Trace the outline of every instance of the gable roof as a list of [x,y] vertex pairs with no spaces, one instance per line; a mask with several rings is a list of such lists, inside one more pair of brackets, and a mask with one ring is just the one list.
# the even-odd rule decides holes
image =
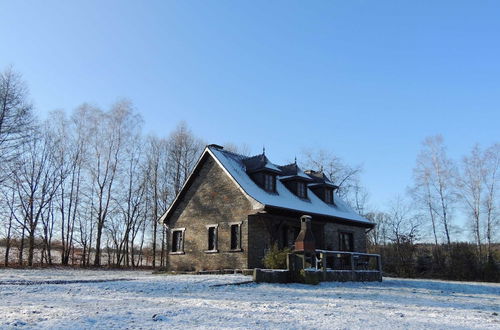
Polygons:
[[[245,164],[253,166],[262,166],[272,171],[275,169],[282,172],[283,168],[271,163],[264,155],[249,157],[224,150],[220,147],[215,145],[208,145],[204,151],[190,176],[187,180],[181,191],[169,208],[159,220],[164,221],[175,208],[178,201],[184,194],[191,182],[194,173],[197,172],[202,160],[209,155],[213,157],[216,162],[245,195],[250,201],[254,210],[262,210],[266,207],[276,208],[300,212],[307,214],[313,214],[345,220],[369,226],[375,225],[370,221],[358,214],[335,194],[335,205],[326,203],[313,193],[308,194],[308,199],[303,199],[298,197],[283,184],[280,179],[285,179],[288,175],[278,176],[276,183],[276,193],[267,192],[251,179],[247,171],[256,170],[252,166],[249,170]],[[312,181],[318,182],[318,178],[314,178],[302,171],[297,167],[297,173],[301,176],[307,177]],[[287,170],[286,173],[280,173],[291,175]],[[328,179],[327,183],[332,184]]]

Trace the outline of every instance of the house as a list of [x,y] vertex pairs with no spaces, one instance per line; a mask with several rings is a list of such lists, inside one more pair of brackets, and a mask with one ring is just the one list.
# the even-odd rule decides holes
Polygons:
[[338,187],[327,178],[323,173],[314,171],[303,171],[296,163],[280,166],[272,163],[264,153],[251,157],[245,156],[228,151],[217,145],[209,145],[204,150],[193,171],[172,204],[160,220],[168,228],[169,244],[168,266],[170,270],[194,270],[245,269],[262,267],[262,260],[266,251],[273,244],[277,244],[281,247],[292,247],[300,229],[300,217],[305,214],[312,216],[312,229],[315,239],[316,248],[326,250],[366,252],[366,233],[375,225],[354,211],[334,193]]

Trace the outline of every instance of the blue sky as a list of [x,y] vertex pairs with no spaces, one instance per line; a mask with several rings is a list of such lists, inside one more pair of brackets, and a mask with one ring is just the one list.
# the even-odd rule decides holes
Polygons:
[[210,143],[247,143],[256,153],[265,145],[270,159],[285,163],[309,147],[329,149],[351,164],[362,164],[364,168],[363,180],[370,192],[372,206],[379,208],[410,184],[412,171],[421,142],[426,136],[440,133],[445,137],[451,156],[458,158],[477,142],[485,146],[499,140],[500,106],[500,1],[145,1],[6,1],[0,0],[0,68],[12,65],[24,75],[41,118],[52,109],[72,110],[85,101],[106,108],[119,98],[130,98],[144,118],[146,132],[167,135],[181,120],[185,120],[196,134]]

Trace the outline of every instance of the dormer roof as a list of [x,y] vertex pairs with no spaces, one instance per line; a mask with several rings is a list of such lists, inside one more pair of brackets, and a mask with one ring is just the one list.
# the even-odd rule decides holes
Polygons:
[[312,181],[313,182],[308,185],[311,187],[320,187],[318,186],[328,187],[333,189],[337,189],[340,188],[336,185],[330,180],[328,178],[322,171],[306,170],[305,173],[306,174],[310,177]]
[[294,180],[310,182],[313,181],[311,177],[306,174],[295,162],[291,164],[280,166],[278,166],[282,172],[282,176],[281,174],[280,178],[282,181],[290,180]]
[[275,165],[271,163],[264,153],[258,155],[242,159],[242,161],[245,166],[247,173],[254,173],[260,171],[265,171],[272,172],[276,174],[281,174],[281,170]]

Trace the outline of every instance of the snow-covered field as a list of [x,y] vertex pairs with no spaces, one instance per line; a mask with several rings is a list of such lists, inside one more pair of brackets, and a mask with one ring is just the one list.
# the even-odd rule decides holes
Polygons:
[[491,328],[500,329],[500,284],[471,283],[385,278],[383,283],[323,283],[317,286],[294,284],[251,284],[219,286],[214,285],[247,281],[250,277],[239,275],[181,275],[175,276],[155,275],[142,271],[104,271],[56,269],[32,270],[0,269],[0,328],[100,328],[104,329],[115,328],[297,328],[389,328],[393,329],[424,328],[456,329],[463,328]]

